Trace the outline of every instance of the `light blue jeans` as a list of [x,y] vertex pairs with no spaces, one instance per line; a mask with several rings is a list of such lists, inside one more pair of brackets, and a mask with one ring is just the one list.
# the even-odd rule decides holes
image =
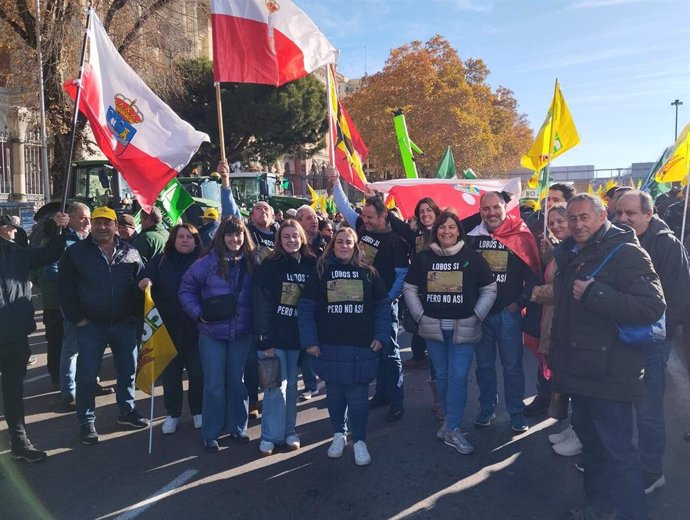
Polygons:
[[204,378],[203,401],[202,408],[203,418],[202,433],[204,441],[215,440],[224,432],[232,434],[246,435],[248,416],[248,393],[243,381],[243,376],[248,355],[251,348],[251,334],[232,340],[221,340],[199,333],[199,351],[202,363]]
[[[297,389],[298,361],[300,354],[300,350],[293,350],[273,349],[275,355],[280,361],[281,383],[280,387],[264,389],[261,426],[261,439],[276,444],[284,444],[287,436],[295,435],[297,408]],[[264,351],[258,351],[259,360],[264,356]]]
[[453,330],[443,330],[443,341],[426,339],[427,350],[435,368],[437,388],[442,410],[446,418],[448,430],[460,428],[463,420],[467,398],[468,375],[472,362],[476,345],[472,343],[465,343],[461,344],[453,343]]
[[521,325],[523,320],[520,312],[514,313],[505,309],[500,312],[488,315],[482,325],[482,338],[476,347],[477,364],[476,375],[480,392],[480,402],[481,414],[492,414],[496,408],[498,400],[497,389],[496,353],[498,349],[503,369],[503,376],[505,400],[507,411],[511,414],[522,413],[524,409],[524,374],[522,364],[523,351]]
[[77,329],[74,323],[63,317],[63,341],[60,359],[60,383],[61,397],[64,399],[75,398],[76,392],[76,384],[75,382],[78,351],[77,338]]

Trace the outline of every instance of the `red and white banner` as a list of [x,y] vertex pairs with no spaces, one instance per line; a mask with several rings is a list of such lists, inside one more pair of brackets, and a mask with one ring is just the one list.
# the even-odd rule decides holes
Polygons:
[[519,216],[518,197],[521,192],[520,178],[501,180],[499,179],[400,179],[378,182],[371,184],[375,189],[386,194],[386,201],[395,205],[401,212],[404,218],[414,217],[414,209],[420,198],[431,197],[440,208],[453,208],[461,219],[468,217],[479,212],[479,200],[482,194],[488,191],[504,191],[514,195],[506,207],[508,212]]
[[337,61],[337,51],[310,18],[290,0],[211,0],[211,18],[213,35],[214,81],[221,82],[255,83],[279,86],[307,75],[319,67]]
[[[209,135],[197,131],[189,124],[183,120],[153,92],[131,68],[117,51],[95,13],[91,10],[89,36],[89,60],[85,67],[82,84],[82,92],[79,109],[88,119],[99,147],[115,168],[123,175],[143,209],[148,212],[161,191],[176,174],[187,165],[203,141],[209,141]],[[74,101],[77,91],[76,80],[65,82],[65,89]]]

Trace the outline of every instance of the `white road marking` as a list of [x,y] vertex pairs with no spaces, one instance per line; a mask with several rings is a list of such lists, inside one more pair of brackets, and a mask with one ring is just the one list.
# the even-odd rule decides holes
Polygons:
[[114,518],[114,520],[130,520],[135,518],[155,504],[160,500],[164,499],[171,494],[178,488],[194,477],[199,471],[194,469],[189,469],[184,472],[178,477],[146,499],[124,509],[125,512]]

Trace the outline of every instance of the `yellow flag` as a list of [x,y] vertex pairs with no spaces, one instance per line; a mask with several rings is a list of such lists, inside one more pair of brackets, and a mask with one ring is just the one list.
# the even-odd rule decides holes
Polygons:
[[[555,94],[547,115],[531,148],[521,159],[521,165],[527,169],[538,171],[545,167],[549,161],[557,157],[569,149],[579,144],[580,140],[573,120],[557,81]],[[553,143],[551,143],[552,133],[553,124]]]
[[316,210],[320,209],[323,213],[327,213],[326,203],[327,195],[319,195],[307,182],[307,186],[310,194],[311,200],[310,206]]
[[666,162],[658,171],[655,176],[656,182],[676,182],[683,181],[688,175],[690,169],[689,138],[690,124],[687,124],[679,136],[675,144],[672,152],[669,158]]
[[591,183],[589,183],[587,193],[591,194],[595,194],[596,193]]
[[151,296],[150,287],[145,290],[144,315],[144,329],[142,337],[142,345],[140,350],[136,376],[136,387],[150,395],[153,385],[170,361],[177,355],[177,351],[173,343]]

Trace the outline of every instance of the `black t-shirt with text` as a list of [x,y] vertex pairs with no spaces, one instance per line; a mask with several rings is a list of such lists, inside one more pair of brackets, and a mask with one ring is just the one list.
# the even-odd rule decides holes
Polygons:
[[425,315],[437,319],[464,319],[472,316],[479,296],[479,288],[489,285],[494,282],[494,277],[487,263],[480,254],[465,245],[457,254],[450,256],[441,256],[430,250],[423,251],[415,257],[406,277],[406,282],[417,286]]
[[367,262],[377,270],[383,280],[387,290],[391,289],[396,277],[395,268],[409,268],[409,249],[407,243],[397,234],[388,229],[381,232],[367,232],[363,226],[359,228],[361,248],[362,247],[367,258]]
[[349,264],[343,265],[329,262],[322,276],[315,274],[309,278],[303,292],[303,297],[316,301],[316,317],[318,338],[321,343],[369,347],[373,338],[374,330],[374,303],[387,298],[387,292],[381,277],[375,272]]

